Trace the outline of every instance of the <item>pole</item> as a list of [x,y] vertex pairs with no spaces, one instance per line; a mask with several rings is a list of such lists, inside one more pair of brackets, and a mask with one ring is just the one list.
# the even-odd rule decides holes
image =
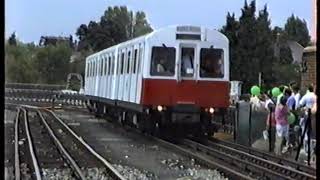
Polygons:
[[259,72],[259,87],[261,87],[261,80],[262,82],[261,77],[261,72]]
[[[304,139],[306,132],[310,125],[311,118],[308,110],[307,119],[305,125],[305,127],[302,135],[300,139],[300,143],[299,144],[297,153],[295,159],[297,161],[299,157],[300,151],[304,141]],[[310,139],[310,135],[308,138]],[[311,111],[310,108],[309,110]],[[309,136],[309,133],[308,134]]]
[[308,132],[308,141],[307,139],[308,147],[308,165],[310,165],[311,150],[310,146],[311,134],[312,129],[311,122],[311,110],[309,107],[308,112],[308,118],[307,120],[309,121]]
[[272,123],[271,125],[272,121],[272,108],[270,105],[269,110],[269,125],[268,129],[269,137],[269,152],[272,152],[272,149],[271,144],[272,144],[271,137],[272,137],[271,132],[272,134],[271,129],[271,127]]
[[252,108],[252,107],[250,103],[249,114],[249,145],[251,148],[251,122]]

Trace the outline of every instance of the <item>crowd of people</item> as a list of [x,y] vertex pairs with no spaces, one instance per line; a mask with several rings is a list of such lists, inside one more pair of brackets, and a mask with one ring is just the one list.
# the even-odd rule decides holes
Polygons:
[[[317,107],[317,97],[314,91],[314,87],[311,85],[308,87],[306,93],[302,96],[300,92],[299,86],[292,84],[288,86],[279,86],[280,94],[276,96],[270,92],[264,93],[258,96],[253,96],[251,99],[251,103],[253,104],[253,108],[264,108],[269,111],[266,121],[266,130],[262,132],[265,139],[271,138],[271,148],[275,154],[280,155],[284,154],[290,149],[297,149],[300,143],[302,143],[303,147],[300,152],[306,154],[307,154],[308,150],[308,138],[312,139],[311,140],[311,153],[315,153],[315,138],[316,130],[315,126],[316,120],[315,115]],[[310,138],[306,132],[302,142],[300,142],[301,137],[305,129],[308,117],[311,118],[311,131]]]

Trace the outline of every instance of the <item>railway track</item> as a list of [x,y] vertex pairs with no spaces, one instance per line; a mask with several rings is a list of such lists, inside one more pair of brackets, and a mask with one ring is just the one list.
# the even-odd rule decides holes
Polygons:
[[[62,170],[68,174],[66,174],[68,178],[77,179],[94,179],[99,177],[99,179],[119,179],[123,180],[124,178],[111,164],[98,154],[65,124],[58,119],[48,110],[42,109],[32,106],[23,106],[18,108],[17,116],[15,124],[15,179],[29,179],[27,178],[38,179],[47,178],[48,173],[47,169],[51,166]],[[94,176],[91,172],[93,168],[98,168],[100,173]],[[64,170],[69,169],[68,172]]]
[[[240,145],[215,139],[209,139],[209,141],[202,142],[191,139],[176,140],[174,143],[150,135],[146,135],[146,139],[147,137],[163,146],[171,149],[190,158],[195,159],[198,163],[210,168],[216,169],[230,179],[316,179],[316,172],[314,168],[300,164],[296,162],[281,158],[250,148]],[[83,142],[84,141],[80,138],[58,117],[51,111],[47,109],[37,109],[38,113],[46,114],[42,117],[48,119],[52,118],[51,123],[55,121],[58,122],[74,136],[74,138],[78,139]],[[140,134],[142,133],[138,130],[125,125],[127,130]],[[119,124],[119,129],[123,128]]]
[[232,169],[238,170],[242,172],[247,172],[247,174],[255,178],[260,179],[306,179],[316,179],[316,176],[293,168],[288,166],[283,165],[248,153],[247,152],[235,149],[231,146],[224,145],[216,142],[210,141],[206,143],[200,143],[195,141],[191,139],[185,139],[180,142],[183,146],[192,148],[193,149],[204,153],[212,157],[221,161],[221,164],[229,164]]
[[271,154],[260,150],[234,143],[217,139],[215,138],[211,138],[205,143],[212,144],[218,144],[230,147],[231,148],[242,151],[247,153],[261,158],[267,160],[272,161],[276,163],[281,165],[288,166],[299,171],[304,172],[311,175],[316,176],[316,169],[310,166],[305,165],[298,162]]

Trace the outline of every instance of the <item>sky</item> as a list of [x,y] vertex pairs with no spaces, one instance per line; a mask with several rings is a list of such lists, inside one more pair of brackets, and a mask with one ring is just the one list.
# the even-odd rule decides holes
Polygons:
[[[12,32],[16,32],[18,39],[24,42],[39,42],[40,36],[44,35],[65,36],[74,35],[77,28],[82,24],[88,24],[90,20],[98,21],[108,6],[125,5],[131,10],[136,11],[144,11],[151,26],[155,29],[176,24],[183,24],[200,25],[215,29],[219,29],[226,23],[226,14],[233,11],[238,19],[241,14],[241,9],[244,4],[244,0],[5,0],[5,34],[8,38]],[[311,31],[312,9],[312,0],[256,0],[257,7],[258,11],[262,9],[266,3],[270,14],[271,26],[278,26],[283,27],[287,18],[293,14],[306,21],[310,32]]]

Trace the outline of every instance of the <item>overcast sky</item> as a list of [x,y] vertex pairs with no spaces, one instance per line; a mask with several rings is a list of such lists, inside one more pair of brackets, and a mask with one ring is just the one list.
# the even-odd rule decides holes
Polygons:
[[[202,25],[217,29],[221,28],[225,24],[227,12],[234,12],[237,18],[240,16],[241,10],[244,4],[244,0],[5,0],[5,22],[6,38],[15,31],[19,39],[25,42],[29,42],[33,41],[38,42],[41,35],[52,35],[56,36],[60,35],[67,36],[70,34],[74,34],[77,28],[81,24],[86,24],[91,20],[98,21],[108,6],[121,5],[125,5],[131,10],[135,11],[140,10],[146,13],[149,22],[153,28],[157,28],[169,25],[178,24],[183,24]],[[287,18],[292,14],[306,20],[310,32],[312,12],[311,13],[312,4],[311,0],[256,0],[258,10],[261,10],[266,3],[269,11],[272,26],[279,26],[283,27]]]

